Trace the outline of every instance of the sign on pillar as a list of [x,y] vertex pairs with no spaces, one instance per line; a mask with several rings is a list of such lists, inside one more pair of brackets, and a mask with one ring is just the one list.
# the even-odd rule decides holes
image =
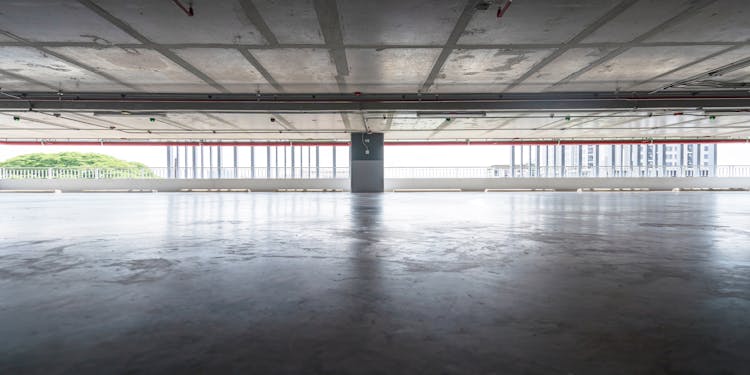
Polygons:
[[381,133],[351,133],[350,165],[351,191],[356,193],[361,192],[384,192],[384,135]]

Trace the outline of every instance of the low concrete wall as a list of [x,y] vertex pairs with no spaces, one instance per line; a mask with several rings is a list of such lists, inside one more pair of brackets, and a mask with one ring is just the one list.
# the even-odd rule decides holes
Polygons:
[[742,189],[750,189],[750,178],[722,178],[701,177],[697,178],[493,178],[457,179],[453,178],[437,179],[385,179],[385,191],[392,191],[396,189],[460,189],[464,191],[483,191],[487,189],[553,189],[559,191],[574,191],[580,188],[602,189],[615,188],[632,188],[656,190],[671,190],[675,188],[689,189],[693,188]]
[[[436,179],[419,178],[411,179],[385,179],[385,191],[392,191],[396,189],[460,189],[464,191],[483,191],[487,189],[553,189],[559,191],[574,191],[580,188],[602,189],[613,188],[632,188],[656,190],[662,190],[702,188],[731,189],[750,189],[750,178],[721,178],[701,177],[699,178],[486,178],[458,179],[454,178]],[[78,192],[88,190],[119,190],[128,189],[172,192],[184,189],[249,189],[253,191],[277,191],[281,189],[331,189],[350,191],[349,179],[176,179],[150,179],[78,180],[33,179],[31,180],[0,180],[0,190],[61,190],[65,192]]]
[[121,190],[125,189],[142,190],[154,190],[166,192],[173,192],[185,189],[249,189],[253,191],[277,191],[281,189],[332,189],[349,190],[349,179],[113,179],[109,180],[103,179],[79,180],[31,179],[29,180],[0,180],[0,190],[61,190],[65,192],[79,192],[87,190]]

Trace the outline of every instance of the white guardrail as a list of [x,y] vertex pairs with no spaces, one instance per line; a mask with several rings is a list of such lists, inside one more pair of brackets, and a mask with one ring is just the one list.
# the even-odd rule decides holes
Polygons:
[[[560,178],[595,177],[608,178],[637,177],[750,177],[750,166],[742,166],[726,165],[714,167],[661,167],[599,166],[598,168],[569,166],[565,167],[536,167],[532,165],[512,169],[505,166],[477,167],[385,167],[385,178],[455,178],[459,179],[474,178]],[[0,179],[325,179],[349,177],[349,168],[345,167],[315,167],[275,168],[259,167],[253,168],[241,167],[203,168],[197,167],[161,168],[0,168]]]

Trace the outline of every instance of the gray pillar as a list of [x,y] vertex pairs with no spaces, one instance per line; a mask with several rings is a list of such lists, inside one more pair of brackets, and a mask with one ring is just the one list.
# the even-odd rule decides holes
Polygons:
[[557,177],[557,161],[558,151],[558,147],[559,146],[555,145],[553,147],[553,177]]
[[628,153],[629,157],[629,175],[632,175],[633,169],[633,159],[634,161],[633,154],[633,146],[631,143],[630,145],[628,145],[629,149]]
[[271,151],[270,146],[265,146],[267,147],[266,154],[267,159],[266,172],[266,178],[271,178]]
[[315,149],[315,155],[316,165],[315,163],[316,171],[316,178],[320,179],[320,166],[319,159],[320,153],[319,146],[316,146]]
[[532,147],[530,144],[528,148],[529,150],[528,157],[529,161],[528,165],[530,166],[528,168],[529,174],[530,177],[533,173],[532,172]]
[[337,170],[336,161],[336,146],[332,146],[332,169],[333,167],[332,173],[332,177],[335,178],[337,177],[336,168]]
[[595,176],[598,177],[600,176],[599,168],[600,166],[600,147],[601,146],[597,145],[595,147],[595,162],[594,166],[595,170]]
[[515,146],[513,145],[511,145],[511,161],[510,165],[511,173],[511,177],[515,177]]
[[175,146],[175,159],[174,164],[175,174],[175,178],[180,178],[181,173],[180,172],[180,148],[179,146]]
[[374,133],[370,134],[362,133],[351,133],[350,161],[350,175],[351,191],[355,193],[362,192],[384,192],[384,137],[383,133]]
[[234,178],[238,178],[238,151],[237,146],[234,146],[233,149],[233,172]]
[[519,146],[520,152],[520,160],[519,177],[523,177],[524,171],[524,158],[523,145],[521,145]]
[[545,177],[549,177],[549,145],[546,145],[545,148]]
[[213,178],[214,176],[213,172],[214,158],[213,146],[209,146],[209,155],[208,176],[209,178]]
[[217,146],[217,178],[222,178],[222,150],[221,146]]
[[638,172],[638,176],[641,176],[642,174],[642,151],[641,146],[640,144],[636,146],[636,157]]
[[561,176],[564,177],[565,177],[566,173],[566,160],[565,149],[565,145],[561,145]]
[[200,150],[200,177],[203,178],[205,177],[204,170],[205,166],[204,155],[204,147],[201,143]]
[[295,178],[295,147],[293,146],[291,146],[291,177],[294,178]]
[[535,177],[540,177],[540,147],[538,144],[536,147],[536,161],[535,168],[536,170]]
[[701,175],[701,160],[702,162],[701,156],[702,146],[701,144],[697,144],[694,146],[696,149],[695,153],[694,151],[694,156],[696,160],[694,163],[695,172],[694,175],[700,177]]
[[307,146],[308,148],[308,164],[308,170],[307,177],[310,178],[311,178],[311,146]]
[[583,160],[582,157],[582,149],[583,151],[582,145],[578,145],[577,156],[577,173],[578,177],[581,177],[582,175]]
[[183,178],[188,178],[189,162],[188,164],[189,158],[189,150],[188,146],[184,146],[183,151]]
[[616,145],[612,144],[614,145],[611,145],[611,159],[610,164],[611,162],[611,172],[612,176],[615,176],[616,172]]
[[167,150],[167,178],[171,178],[172,176],[172,147],[170,146],[165,146],[167,147],[166,152]]
[[680,166],[679,170],[680,176],[684,176],[685,175],[684,170],[685,163],[684,152],[685,146],[684,144],[680,144],[679,146],[680,150],[680,159],[679,166]]
[[287,150],[285,146],[283,150],[284,152],[283,166],[284,174],[284,178],[287,178]]
[[712,173],[711,173],[713,177],[716,177],[717,173],[717,144],[713,144],[711,145],[712,149],[712,153],[713,153],[711,165],[712,171]]
[[255,178],[255,165],[254,150],[255,146],[250,146],[250,154],[251,176],[249,177],[254,178]]
[[194,146],[193,147],[193,178],[198,178],[198,147]]

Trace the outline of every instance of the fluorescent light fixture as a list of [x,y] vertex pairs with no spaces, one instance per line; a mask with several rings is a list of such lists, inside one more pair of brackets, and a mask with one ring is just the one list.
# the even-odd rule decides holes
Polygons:
[[461,111],[463,112],[417,112],[417,117],[420,118],[473,118],[486,117],[486,112],[481,111],[477,111],[471,112]]
[[105,116],[109,117],[114,116],[119,116],[140,117],[166,117],[166,112],[142,112],[120,111],[98,111],[93,113],[94,116]]

